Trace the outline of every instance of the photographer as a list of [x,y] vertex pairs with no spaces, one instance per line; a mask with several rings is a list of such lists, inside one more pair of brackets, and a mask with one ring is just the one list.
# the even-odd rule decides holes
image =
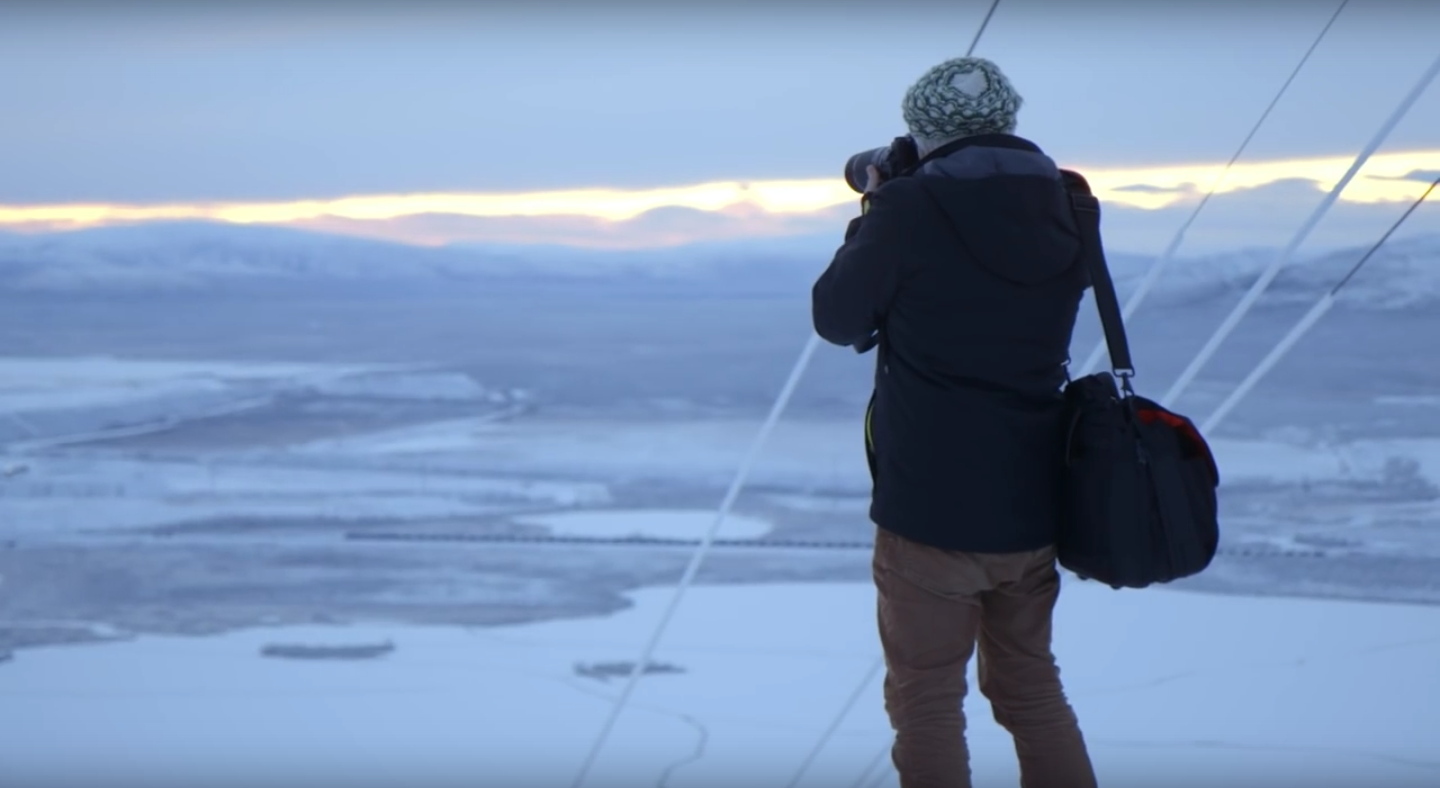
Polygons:
[[879,630],[886,659],[885,704],[896,734],[892,757],[904,788],[962,788],[971,782],[961,701],[967,693],[966,666],[978,649],[979,689],[991,702],[996,720],[1013,735],[1025,788],[1088,788],[1096,784],[1092,766],[1051,649],[1052,619],[1060,584],[1054,551],[1060,512],[1066,361],[1079,305],[1087,283],[1077,228],[1057,165],[1034,144],[1013,134],[1022,100],[996,65],[983,58],[959,58],[934,67],[906,92],[901,106],[910,135],[887,150],[858,155],[847,170],[865,172],[861,216],[852,221],[832,262],[812,288],[815,331],[833,345],[865,347],[878,340],[874,392],[864,425],[874,484],[870,515],[877,527],[873,571],[879,599]]

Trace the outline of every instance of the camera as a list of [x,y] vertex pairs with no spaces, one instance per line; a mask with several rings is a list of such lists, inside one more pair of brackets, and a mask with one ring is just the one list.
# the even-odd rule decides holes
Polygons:
[[848,160],[844,173],[846,181],[850,188],[858,193],[863,193],[867,178],[867,167],[872,165],[876,167],[882,179],[888,180],[909,170],[918,164],[920,159],[915,141],[909,136],[902,136],[894,139],[890,145],[857,153]]
[[[857,153],[848,160],[844,170],[845,180],[851,189],[862,194],[868,177],[866,168],[872,165],[876,167],[882,179],[887,180],[906,173],[917,165],[920,159],[915,141],[908,135],[894,138],[890,145]],[[857,353],[864,354],[879,344],[878,332],[853,346]]]

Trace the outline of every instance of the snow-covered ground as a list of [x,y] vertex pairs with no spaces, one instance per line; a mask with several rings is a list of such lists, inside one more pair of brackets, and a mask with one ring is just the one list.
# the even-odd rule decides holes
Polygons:
[[244,383],[273,383],[277,381],[325,384],[350,375],[387,369],[380,365],[335,365],[278,363],[196,362],[158,361],[97,357],[93,358],[0,358],[0,408],[10,412],[74,409],[101,404],[112,405],[126,401],[230,391]]
[[[1328,441],[1301,429],[1257,437],[1212,439],[1228,501],[1246,503],[1228,518],[1227,539],[1292,550],[1295,535],[1341,537],[1335,548],[1374,553],[1440,555],[1440,446],[1440,439],[1429,438]],[[628,479],[684,480],[723,485],[729,482],[761,424],[747,419],[638,423],[613,420],[525,420],[498,422],[477,419],[313,443],[295,449],[301,457],[344,457],[384,467],[422,457],[430,467],[475,471],[496,467],[538,476],[570,476],[605,482]],[[751,484],[808,492],[771,499],[785,510],[864,516],[870,481],[855,425],[848,421],[791,419],[780,422],[756,461],[750,475]],[[1354,490],[1344,495],[1301,494],[1331,488]],[[1281,490],[1299,491],[1300,500],[1286,499]],[[626,528],[643,530],[648,527],[637,521]]]
[[[751,421],[693,421],[671,424],[546,421],[490,422],[478,419],[307,445],[280,452],[247,452],[194,459],[18,455],[6,461],[16,474],[0,481],[0,533],[14,535],[147,527],[225,517],[317,517],[344,520],[456,517],[500,511],[507,505],[547,506],[563,511],[532,522],[566,535],[698,536],[709,524],[708,512],[612,513],[612,485],[635,479],[723,486],[728,483],[759,425]],[[1440,486],[1440,439],[1378,440],[1334,444],[1281,436],[1267,439],[1213,441],[1226,489],[1239,492],[1249,487],[1400,484],[1395,474],[1411,473],[1410,484]],[[782,422],[753,467],[752,484],[797,491],[769,499],[785,511],[863,515],[869,479],[851,424],[839,422]],[[1316,498],[1288,505],[1319,507],[1308,528],[1343,532],[1384,551],[1417,549],[1383,530],[1387,518],[1440,519],[1440,502],[1428,496],[1388,500],[1381,493],[1346,501]],[[1234,524],[1283,532],[1295,512],[1262,510],[1237,516]],[[771,526],[738,517],[727,524],[722,535],[735,539],[767,533]],[[1417,532],[1429,549],[1440,549],[1440,531]]]
[[[0,784],[148,782],[190,778],[418,781],[462,776],[515,786],[567,784],[599,729],[620,681],[587,677],[585,666],[634,659],[664,606],[685,551],[639,554],[548,548],[347,543],[347,529],[382,520],[386,531],[516,527],[583,537],[699,537],[761,424],[752,413],[691,412],[645,420],[600,410],[529,411],[529,392],[430,367],[83,360],[0,363],[0,404],[35,428],[0,442],[1,641],[21,644],[0,669]],[[1105,785],[1428,784],[1440,780],[1440,685],[1431,666],[1440,655],[1440,608],[1154,591],[1123,593],[1071,581],[1060,606],[1058,652]],[[833,579],[859,577],[865,555],[715,555],[728,584],[694,588],[655,658],[680,670],[647,675],[588,786],[786,785],[862,679],[864,693],[797,785],[855,785],[889,741],[879,695],[871,586]],[[1338,440],[1325,430],[1294,426],[1213,440],[1224,480],[1226,544],[1305,549],[1382,558],[1440,556],[1440,438],[1384,437]],[[802,412],[783,419],[752,470],[752,495],[722,524],[721,538],[864,538],[869,481],[855,421]],[[1015,785],[1012,747],[978,696],[969,701],[977,785]],[[397,650],[372,661],[288,661],[260,656],[266,644],[363,645],[389,641]],[[1295,564],[1270,593],[1348,594],[1377,576],[1345,577]],[[412,621],[461,621],[461,605],[538,623],[475,628],[418,626]],[[1407,412],[1434,409],[1426,397],[1374,395],[1378,406]],[[265,628],[265,620],[315,620],[370,620],[350,627]],[[632,608],[608,616],[607,595],[643,583]],[[122,641],[76,647],[43,646],[79,632]],[[1221,585],[1235,580],[1253,567],[1232,564],[1209,574]],[[307,396],[313,410],[274,410],[279,396]],[[179,639],[142,633],[225,630],[223,635]],[[27,561],[44,559],[62,574],[24,571]],[[151,541],[138,528],[174,529],[174,538]],[[1410,598],[1427,598],[1402,578],[1391,585]],[[329,431],[295,426],[317,412]],[[216,413],[240,414],[223,428],[208,427]],[[764,581],[783,570],[809,583]]]
[[[296,783],[302,771],[329,785],[346,777],[412,785],[447,775],[520,788],[568,784],[620,685],[587,676],[586,666],[635,659],[688,556],[684,548],[350,540],[350,536],[547,532],[561,537],[695,537],[703,533],[807,331],[804,292],[823,257],[800,247],[777,255],[669,253],[599,269],[584,255],[542,269],[465,250],[418,250],[260,232],[185,228],[159,233],[118,231],[9,242],[0,336],[12,357],[0,358],[0,657],[0,761],[0,786],[91,776],[104,785],[164,776]],[[1440,539],[1440,426],[1430,354],[1440,238],[1424,237],[1387,244],[1327,318],[1212,439],[1222,470],[1225,546],[1320,552],[1325,558],[1221,558],[1199,585],[1131,594],[1070,582],[1058,614],[1060,659],[1105,785],[1430,785],[1440,783],[1439,608],[1277,598],[1280,594],[1432,600]],[[745,549],[716,550],[656,656],[681,671],[648,675],[597,765],[590,787],[786,785],[862,679],[864,692],[798,785],[867,787],[862,772],[882,760],[889,733],[880,706],[872,598],[863,551]],[[728,539],[864,540],[869,487],[858,421],[872,362],[837,349],[817,356],[719,535]],[[1158,394],[1274,254],[1264,250],[1177,261],[1131,327],[1144,393]],[[1182,405],[1199,418],[1354,261],[1359,248],[1307,258],[1286,269]],[[977,696],[969,701],[977,785],[1016,785],[1012,747]],[[397,650],[373,661],[288,661],[260,656],[267,644],[369,644],[390,641]],[[1150,261],[1114,254],[1115,276],[1124,295]],[[1087,305],[1075,341],[1081,359],[1099,335]],[[368,621],[354,626],[268,629],[275,622]],[[128,640],[70,648],[55,643],[114,636]],[[619,593],[636,588],[633,607],[616,612]]]
[[[556,536],[574,536],[602,538],[652,537],[670,539],[700,539],[712,526],[718,513],[712,511],[647,509],[633,510],[566,511],[513,518],[520,524],[543,526]],[[751,539],[763,537],[771,531],[773,525],[755,516],[728,514],[721,524],[716,537],[730,539]]]
[[[213,638],[148,638],[91,647],[25,651],[0,669],[0,782],[16,785],[89,778],[90,784],[198,780],[399,778],[408,784],[449,777],[516,786],[569,784],[623,681],[582,677],[576,666],[635,659],[674,590],[654,587],[634,594],[635,607],[610,618],[467,630],[376,624],[339,628],[256,629]],[[1057,653],[1104,785],[1421,785],[1440,780],[1439,705],[1440,608],[1216,597],[1163,590],[1120,592],[1068,580],[1057,616]],[[872,588],[861,583],[692,588],[654,658],[683,672],[647,674],[598,761],[588,785],[786,785],[862,680],[864,691],[800,782],[804,786],[851,785],[887,744],[889,733],[880,698]],[[1016,785],[1013,749],[978,694],[967,701],[976,785]],[[389,641],[396,649],[373,662],[287,661],[260,657],[266,644],[357,645]]]
[[[428,425],[312,443],[295,448],[302,455],[344,456],[385,461],[421,456],[440,466],[471,467],[501,464],[518,473],[603,475],[614,477],[679,477],[724,484],[730,480],[760,427],[759,419],[742,419],[635,422],[612,420],[536,420],[500,422],[482,418]],[[858,426],[850,422],[789,420],[779,423],[753,469],[757,483],[800,485],[836,485],[851,488],[869,484]]]
[[76,358],[0,358],[0,447],[16,453],[60,445],[154,433],[186,423],[264,409],[286,395],[345,397],[372,401],[448,402],[497,407],[523,402],[529,392],[486,388],[465,375],[450,371],[431,371],[423,365],[266,363],[218,361],[161,361],[104,357]]
[[[516,417],[527,393],[484,388],[462,375],[435,371],[316,366],[130,362],[84,359],[71,363],[8,360],[0,402],[28,404],[23,414],[50,413],[58,424],[81,428],[80,434],[59,431],[11,442],[0,462],[0,534],[10,536],[149,527],[230,517],[319,518],[335,520],[452,518],[501,513],[508,507],[550,508],[549,520],[527,520],[561,535],[698,536],[708,526],[710,514],[687,507],[660,507],[662,514],[611,512],[615,484],[675,483],[724,488],[759,430],[759,418],[699,416],[650,420],[535,415]],[[1440,521],[1440,497],[1400,491],[1440,488],[1440,438],[1378,438],[1337,442],[1314,430],[1290,428],[1255,437],[1212,437],[1229,501],[1258,488],[1374,487],[1380,490],[1340,499],[1313,497],[1279,505],[1274,497],[1231,515],[1230,538],[1248,533],[1257,541],[1288,549],[1297,533],[1339,535],[1350,550],[1440,555],[1440,531],[1423,524]],[[273,392],[310,388],[312,395],[366,403],[391,398],[407,401],[468,397],[473,416],[370,429],[259,448],[216,444],[197,454],[174,450],[145,456],[123,451],[45,450],[103,436],[161,434],[191,422],[201,403],[224,409],[256,395],[240,385],[258,380]],[[863,519],[869,478],[854,421],[799,416],[782,420],[751,471],[751,485],[789,491],[769,499],[783,511]],[[143,394],[174,418],[106,428],[95,413],[130,405]],[[767,534],[773,526],[740,514],[727,523],[721,535],[732,539]],[[266,430],[262,415],[249,434]],[[1423,401],[1404,408],[1429,408]]]
[[[383,458],[425,455],[437,462],[484,463],[501,459],[514,470],[542,473],[582,473],[599,471],[621,475],[684,475],[729,479],[762,425],[758,419],[664,421],[631,423],[617,421],[573,420],[502,422],[480,418],[317,442],[296,448],[300,453]],[[1289,482],[1306,480],[1378,478],[1393,458],[1414,459],[1430,479],[1440,484],[1440,440],[1380,440],[1327,444],[1301,432],[1251,439],[1211,438],[1211,444],[1226,480]],[[779,422],[756,465],[755,476],[769,484],[868,486],[869,480],[856,423],[794,418]]]

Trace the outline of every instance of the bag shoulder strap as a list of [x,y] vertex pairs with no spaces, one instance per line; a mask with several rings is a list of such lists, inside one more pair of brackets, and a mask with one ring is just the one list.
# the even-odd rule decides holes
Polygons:
[[1083,259],[1090,279],[1106,342],[1113,372],[1117,378],[1127,379],[1134,376],[1134,368],[1129,349],[1122,313],[1105,256],[1100,230],[1101,216],[1100,203],[1093,194],[1085,178],[1075,171],[1062,169],[1060,172],[1069,196],[1072,210],[1081,238]]

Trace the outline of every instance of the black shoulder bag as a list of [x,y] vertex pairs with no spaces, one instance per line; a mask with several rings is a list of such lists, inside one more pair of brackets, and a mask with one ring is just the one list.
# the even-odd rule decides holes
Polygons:
[[1064,392],[1068,413],[1065,458],[1064,517],[1057,546],[1059,564],[1079,576],[1120,588],[1141,588],[1198,574],[1208,567],[1216,554],[1219,538],[1217,502],[1218,470],[1209,446],[1192,421],[1134,393],[1131,382],[1134,372],[1121,312],[1105,258],[1100,232],[1100,206],[1082,175],[1062,170],[1083,244],[1084,257],[1109,352],[1113,372],[1099,372],[1069,382]]

